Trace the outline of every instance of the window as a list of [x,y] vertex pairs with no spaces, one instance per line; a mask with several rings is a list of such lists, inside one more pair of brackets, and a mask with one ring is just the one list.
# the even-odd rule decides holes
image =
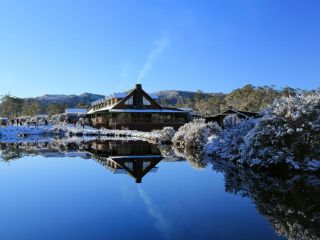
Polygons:
[[172,117],[170,113],[169,113],[165,115],[164,121],[168,123],[168,122],[172,122],[173,118],[173,115]]
[[124,165],[131,170],[133,170],[133,163],[131,162],[125,162]]
[[131,96],[130,98],[125,101],[125,105],[133,105],[133,97]]
[[144,170],[148,167],[149,167],[151,163],[152,162],[147,161],[143,162],[143,170]]
[[118,120],[117,122],[119,123],[123,123],[121,124],[126,123],[126,113],[118,113],[117,121]]
[[141,121],[141,114],[139,113],[132,113],[131,116],[131,121],[134,123],[140,123]]
[[151,102],[144,97],[143,98],[143,105],[147,105],[147,106],[151,105]]
[[151,115],[152,117],[151,116],[152,120],[152,123],[158,123],[158,113],[155,113]]

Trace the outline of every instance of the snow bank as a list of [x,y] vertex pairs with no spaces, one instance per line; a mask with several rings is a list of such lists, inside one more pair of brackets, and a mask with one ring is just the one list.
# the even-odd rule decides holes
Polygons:
[[101,136],[125,138],[133,138],[148,141],[160,143],[168,138],[167,134],[169,134],[172,130],[166,129],[163,131],[146,132],[142,132],[134,130],[119,130],[101,129],[97,129],[87,126],[84,128],[80,126],[76,126],[68,124],[61,124],[59,125],[55,125],[34,127],[18,126],[12,126],[0,127],[0,141],[4,141],[6,142],[11,141],[13,142],[22,138],[29,138],[32,136],[65,136],[69,137],[76,136],[80,137],[91,136]]
[[52,128],[52,133],[58,133],[62,132],[67,136],[98,136],[119,137],[125,137],[136,138],[142,140],[150,141],[161,142],[162,137],[161,132],[156,131],[152,132],[143,132],[135,130],[119,130],[103,129],[105,128],[100,129],[96,129],[91,127],[87,127],[87,126],[84,128],[80,126],[66,125],[59,125]]

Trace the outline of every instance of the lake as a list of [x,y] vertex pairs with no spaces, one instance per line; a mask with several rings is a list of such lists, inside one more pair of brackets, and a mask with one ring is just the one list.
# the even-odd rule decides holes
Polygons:
[[259,239],[319,239],[320,207],[320,181],[318,176],[306,175],[298,175],[282,178],[237,167],[231,164],[198,159],[196,154],[180,154],[167,147],[159,147],[146,142],[101,140],[88,141],[38,140],[31,141],[26,140],[19,143],[1,143],[0,182],[0,239],[91,239]]

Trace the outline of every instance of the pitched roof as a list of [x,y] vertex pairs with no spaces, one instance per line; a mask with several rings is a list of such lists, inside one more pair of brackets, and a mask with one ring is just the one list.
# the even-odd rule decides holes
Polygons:
[[[164,108],[156,102],[157,96],[156,94],[147,94],[142,88],[140,84],[137,84],[135,88],[130,91],[123,93],[117,93],[105,98],[106,99],[99,100],[93,103],[93,108],[87,113],[90,114],[97,112],[105,111],[114,112],[183,112],[182,110],[176,109],[170,109]],[[111,99],[116,98],[118,99],[115,103],[111,104],[106,103],[107,99]],[[128,100],[132,102],[128,104]]]
[[[113,93],[104,97],[104,98],[99,99],[91,103],[92,107],[93,106],[97,104],[100,104],[112,99],[116,98],[118,99],[122,99],[129,95],[128,94],[134,90],[136,89],[133,89],[126,92],[123,92]],[[151,98],[155,100],[159,98],[158,97],[156,94],[148,94]]]
[[231,108],[233,109],[229,109],[221,113],[222,114],[227,114],[231,112],[235,113],[236,114],[243,115],[241,116],[248,117],[256,116],[259,114],[254,112],[242,111],[238,110]]

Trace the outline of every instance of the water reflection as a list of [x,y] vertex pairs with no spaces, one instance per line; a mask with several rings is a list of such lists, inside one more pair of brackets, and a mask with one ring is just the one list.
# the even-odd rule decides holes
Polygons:
[[197,169],[202,169],[211,164],[213,171],[220,172],[224,175],[225,185],[225,191],[245,197],[250,198],[256,206],[258,212],[264,216],[272,225],[277,234],[288,239],[311,240],[320,239],[320,178],[318,175],[306,174],[294,174],[276,175],[263,171],[255,171],[230,162],[222,161],[217,161],[214,159],[203,158],[203,154],[189,150],[185,150],[175,149],[175,153],[188,160],[191,165]]
[[[203,159],[201,153],[187,150],[182,152],[167,146],[157,146],[146,142],[136,141],[114,141],[98,139],[89,140],[69,139],[52,139],[39,141],[29,141],[17,143],[0,143],[2,161],[9,162],[26,156],[39,155],[46,157],[80,157],[86,159],[92,159],[116,174],[126,174],[134,178],[137,183],[141,182],[146,175],[157,171],[157,166],[160,161],[178,161],[185,158],[196,170],[211,166],[215,172],[220,172],[224,175],[225,191],[234,194],[250,198],[255,205],[259,213],[269,221],[278,235],[291,239],[320,239],[320,180],[319,176],[303,174],[299,174],[283,176],[276,176],[266,172],[258,172],[227,162],[216,161],[212,159]],[[140,187],[138,189],[141,196],[161,227],[162,232],[166,232],[168,228],[162,215],[158,213],[150,200]]]
[[[28,156],[39,155],[45,157],[80,157],[86,159],[92,159],[94,160],[115,174],[127,174],[135,179],[136,183],[141,183],[144,176],[149,173],[156,172],[157,168],[156,166],[163,158],[168,148],[164,147],[159,148],[155,145],[147,142],[139,141],[115,141],[96,139],[87,141],[76,139],[71,139],[67,140],[63,139],[49,139],[51,140],[39,141],[30,141],[15,143],[1,143],[1,153],[0,158],[4,161],[8,162]],[[178,158],[170,158],[170,160],[182,160]],[[164,152],[161,153],[160,149]]]
[[257,172],[250,169],[245,169],[229,163],[212,161],[213,171],[218,171],[223,173],[225,178],[225,190],[228,192],[250,198],[255,204],[257,209],[273,226],[278,235],[291,239],[320,239],[320,177],[313,175],[304,175],[302,174],[282,177],[276,176],[272,176],[268,173],[264,172]]

